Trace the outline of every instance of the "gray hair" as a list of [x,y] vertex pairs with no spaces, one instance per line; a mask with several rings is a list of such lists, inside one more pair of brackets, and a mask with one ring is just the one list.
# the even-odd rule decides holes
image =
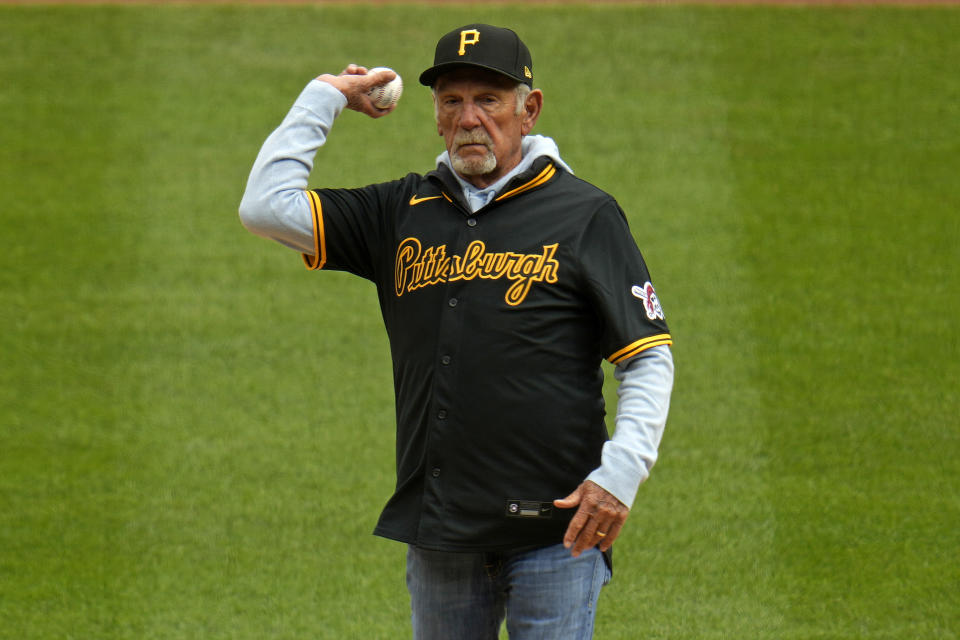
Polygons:
[[531,87],[524,83],[519,83],[515,89],[517,101],[515,115],[520,115],[523,113],[525,106],[525,101],[532,91]]

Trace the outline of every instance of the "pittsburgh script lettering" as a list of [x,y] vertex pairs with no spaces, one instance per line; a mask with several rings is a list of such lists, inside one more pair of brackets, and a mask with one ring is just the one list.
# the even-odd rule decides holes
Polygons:
[[517,306],[525,300],[533,284],[538,282],[557,283],[559,264],[554,257],[558,244],[544,245],[541,254],[522,254],[511,252],[488,252],[484,242],[478,240],[470,243],[462,255],[446,255],[446,245],[423,248],[418,238],[410,237],[402,241],[398,248],[395,266],[395,290],[398,297],[421,288],[447,282],[479,278],[495,280],[504,279],[512,281],[505,295],[505,300],[509,306]]

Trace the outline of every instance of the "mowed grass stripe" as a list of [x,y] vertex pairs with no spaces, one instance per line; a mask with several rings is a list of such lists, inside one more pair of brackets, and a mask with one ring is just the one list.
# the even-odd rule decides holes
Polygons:
[[831,11],[739,12],[744,37],[728,53],[732,68],[723,85],[731,101],[731,144],[755,298],[751,303],[758,346],[755,362],[767,430],[770,494],[777,497],[775,587],[785,600],[789,631],[779,637],[840,637],[854,631],[862,637],[953,637],[957,623],[957,572],[948,559],[958,547],[957,502],[942,491],[958,481],[957,395],[946,391],[945,380],[956,379],[957,332],[944,321],[957,309],[958,297],[947,295],[960,229],[955,214],[960,192],[952,176],[958,152],[958,79],[944,67],[956,54],[960,15],[955,11],[902,12],[894,8]]
[[[631,637],[621,622],[635,617],[652,638],[721,638],[734,628],[747,637],[776,637],[782,614],[768,583],[774,549],[773,508],[768,501],[763,448],[765,428],[756,404],[761,392],[752,372],[757,346],[749,315],[753,282],[743,254],[742,205],[737,199],[735,169],[729,146],[729,98],[722,93],[725,31],[731,25],[723,14],[677,9],[629,14],[628,29],[606,29],[607,48],[613,58],[634,61],[626,71],[621,64],[598,65],[586,90],[564,92],[557,103],[574,101],[573,112],[589,114],[577,120],[582,131],[573,159],[587,158],[574,168],[614,192],[630,218],[632,229],[647,259],[669,320],[678,375],[661,457],[648,484],[642,487],[617,557],[621,565],[599,611],[598,637]],[[597,133],[610,128],[621,132],[610,139]],[[620,114],[605,128],[606,114]],[[612,413],[615,406],[612,389],[607,404]],[[571,138],[571,130],[560,129],[559,137]],[[588,153],[599,145],[603,153]]]
[[[175,395],[166,412],[149,416],[159,431],[173,434],[143,480],[146,487],[173,473],[180,491],[160,493],[138,515],[142,525],[163,532],[165,514],[190,526],[152,551],[153,566],[130,586],[142,598],[160,597],[168,605],[144,618],[148,633],[161,638],[184,623],[214,635],[233,632],[238,614],[251,637],[302,637],[323,630],[331,637],[352,637],[372,628],[374,637],[396,637],[405,624],[404,601],[395,597],[402,580],[401,549],[369,536],[375,517],[392,484],[392,410],[389,363],[372,287],[359,281],[305,273],[297,255],[250,236],[238,225],[236,208],[249,165],[263,137],[274,126],[309,75],[301,69],[289,72],[296,84],[256,67],[263,52],[242,56],[243,42],[256,52],[265,33],[252,16],[228,12],[173,19],[146,41],[138,57],[144,71],[157,54],[168,59],[154,92],[168,128],[144,174],[150,199],[149,244],[166,250],[138,261],[142,281],[157,284],[171,297],[161,321],[144,328],[149,341],[168,345],[132,372],[146,398],[162,393],[151,372],[168,370]],[[330,53],[316,52],[307,33],[293,40],[266,38],[278,48],[268,57],[276,62]],[[271,98],[250,99],[248,86],[270,86]],[[298,17],[281,13],[276,29],[293,30]],[[181,572],[196,576],[188,589],[169,577]],[[238,55],[232,68],[217,66],[220,54]],[[188,163],[179,162],[185,147],[200,152]],[[216,68],[219,78],[210,86],[210,70]],[[170,193],[169,184],[181,184],[182,192]],[[331,35],[324,47],[343,43]]]
[[136,496],[124,490],[128,452],[126,434],[116,427],[128,412],[120,382],[110,373],[125,351],[117,319],[124,302],[114,294],[117,281],[126,277],[125,246],[136,245],[136,228],[124,215],[122,158],[136,157],[123,123],[125,83],[117,81],[116,61],[128,54],[123,22],[93,11],[79,30],[53,10],[27,11],[3,11],[3,85],[5,123],[0,144],[2,159],[3,266],[0,395],[0,488],[0,544],[4,574],[0,582],[0,607],[5,637],[46,637],[52,632],[80,628],[93,635],[101,634],[114,606],[112,580],[124,560],[117,530]]

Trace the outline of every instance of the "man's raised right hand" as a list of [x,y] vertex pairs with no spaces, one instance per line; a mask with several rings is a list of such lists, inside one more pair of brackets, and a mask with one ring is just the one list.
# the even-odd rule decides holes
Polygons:
[[347,108],[366,114],[374,118],[379,118],[392,112],[396,105],[383,109],[376,107],[368,94],[371,88],[388,83],[396,77],[396,73],[392,71],[385,71],[369,74],[367,67],[351,64],[339,75],[325,74],[318,76],[317,80],[329,83],[340,91],[348,99]]

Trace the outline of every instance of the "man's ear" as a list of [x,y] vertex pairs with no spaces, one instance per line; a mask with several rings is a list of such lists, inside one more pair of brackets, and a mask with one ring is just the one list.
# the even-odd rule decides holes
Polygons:
[[542,110],[543,100],[543,95],[540,89],[534,89],[528,95],[525,100],[522,124],[522,134],[527,135],[532,131],[537,121]]

